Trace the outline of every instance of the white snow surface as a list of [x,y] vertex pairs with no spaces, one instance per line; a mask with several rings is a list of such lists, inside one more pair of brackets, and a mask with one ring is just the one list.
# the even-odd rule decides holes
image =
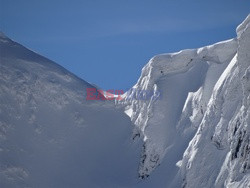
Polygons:
[[[57,64],[29,50],[0,33],[0,187],[77,187],[108,187],[125,187],[138,188],[151,187],[184,188],[216,187],[241,188],[250,187],[250,30],[250,15],[236,30],[237,37],[232,39],[201,48],[183,50],[177,53],[161,54],[152,58],[142,70],[142,74],[137,83],[132,89],[123,95],[126,99],[115,103],[111,101],[86,101],[86,89],[94,86],[78,78]],[[152,96],[147,97],[148,91],[152,91]]]
[[[141,76],[132,90],[126,93],[126,97],[122,104],[136,127],[134,131],[134,138],[142,136],[144,143],[139,170],[139,176],[143,179],[148,178],[154,178],[154,174],[161,174],[165,179],[165,187],[243,187],[250,186],[249,172],[250,166],[250,150],[249,139],[250,113],[249,108],[250,80],[250,16],[237,28],[237,37],[232,39],[197,49],[189,49],[174,53],[158,55],[152,58],[142,70]],[[148,100],[135,100],[136,96],[146,95],[145,90],[153,91],[154,95]],[[164,176],[161,172],[167,172]],[[157,98],[160,92],[161,97]]]
[[78,78],[60,66],[12,41],[1,34],[0,39],[0,51],[1,55],[0,64],[0,188],[7,188],[65,188],[84,187],[88,188],[107,187],[132,187],[139,182],[137,170],[142,146],[141,142],[133,143],[131,137],[133,125],[128,117],[124,114],[122,110],[107,102],[99,101],[86,101],[86,88],[94,88],[90,84]]

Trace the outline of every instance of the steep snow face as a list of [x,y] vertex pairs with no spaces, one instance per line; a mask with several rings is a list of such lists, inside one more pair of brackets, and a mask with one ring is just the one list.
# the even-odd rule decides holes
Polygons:
[[250,181],[249,171],[250,167],[250,136],[249,132],[250,120],[249,118],[250,114],[249,106],[250,87],[249,73],[250,67],[250,16],[248,16],[246,20],[237,28],[237,40],[238,46],[236,55],[222,74],[214,87],[213,94],[208,104],[208,107],[196,134],[190,143],[189,146],[185,152],[182,162],[181,169],[184,182],[183,182],[186,187],[195,187],[198,182],[201,187],[207,186],[210,187],[250,187]]
[[0,40],[0,159],[0,187],[36,187],[40,188],[51,187],[126,187],[135,185],[139,182],[136,178],[140,155],[140,142],[134,144],[131,140],[132,127],[130,119],[119,109],[107,102],[95,101],[86,101],[86,88],[93,86],[73,75],[60,66],[12,41],[1,33]]
[[[131,111],[131,118],[137,127],[139,133],[143,136],[145,144],[140,167],[140,176],[143,178],[151,173],[160,163],[165,155],[171,155],[171,163],[176,163],[183,153],[189,140],[207,108],[208,101],[212,93],[213,87],[225,68],[236,53],[237,43],[235,39],[198,49],[181,51],[177,53],[159,55],[152,58],[148,64],[143,68],[142,75],[132,91],[127,93],[126,98],[128,105],[125,109]],[[150,100],[130,100],[135,96],[146,90],[151,90],[155,93]],[[160,97],[157,98],[156,94],[160,94]],[[177,152],[174,148],[179,148]]]
[[[240,187],[244,188],[250,186],[250,103],[250,16],[237,28],[237,38],[201,48],[184,50],[177,53],[163,54],[153,57],[143,69],[142,74],[136,85],[124,95],[125,99],[116,105],[109,101],[86,101],[86,89],[93,86],[75,76],[60,66],[12,41],[0,32],[0,187],[132,187],[186,187],[190,188],[203,187]],[[131,137],[135,140],[141,136],[144,141],[132,142]],[[131,120],[135,127],[132,137]],[[125,108],[125,112],[130,118],[124,114],[120,104]],[[138,180],[138,174],[143,180]],[[148,94],[152,92],[150,99]]]
[[[125,110],[135,124],[134,137],[139,136],[143,136],[144,142],[139,171],[139,176],[143,178],[147,177],[162,163],[167,170],[172,175],[166,174],[167,181],[165,182],[167,187],[203,187],[244,186],[248,184],[249,178],[247,175],[249,163],[249,108],[249,50],[250,52],[249,16],[237,29],[237,38],[194,50],[184,50],[177,53],[158,55],[151,59],[147,65],[143,68],[141,76],[132,90],[126,93],[126,97],[123,103]],[[153,94],[149,100],[135,100],[136,96],[141,96],[146,95],[144,90],[151,91]]]

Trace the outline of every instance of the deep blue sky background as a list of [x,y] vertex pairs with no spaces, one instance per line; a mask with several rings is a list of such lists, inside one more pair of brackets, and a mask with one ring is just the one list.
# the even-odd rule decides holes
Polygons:
[[162,53],[178,51],[187,48],[195,48],[211,44],[216,42],[235,37],[235,28],[250,12],[250,0],[244,0],[148,0],[74,0],[70,1],[62,0],[0,0],[0,29],[8,36],[12,39],[58,63],[78,76],[105,89],[127,89],[133,86],[136,82],[140,75],[142,68],[152,56]]

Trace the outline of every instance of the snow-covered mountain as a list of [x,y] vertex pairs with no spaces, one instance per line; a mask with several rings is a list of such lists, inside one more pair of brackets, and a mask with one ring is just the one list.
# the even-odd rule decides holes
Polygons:
[[1,55],[0,64],[0,188],[25,187],[37,188],[104,187],[128,187],[137,183],[137,172],[141,148],[141,143],[132,143],[131,136],[133,126],[128,116],[123,111],[107,101],[86,101],[86,88],[94,88],[90,84],[78,78],[60,66],[12,41],[1,33],[0,40],[0,51]]
[[[29,50],[8,38],[4,34],[0,34],[0,187],[61,187],[127,187],[132,188],[157,187],[189,188],[212,187],[250,187],[250,54],[250,16],[237,28],[237,37],[232,39],[197,49],[184,50],[176,53],[158,55],[152,58],[144,68],[136,85],[124,95],[125,99],[114,104],[114,101],[86,101],[86,88],[96,87],[82,80],[55,63]],[[147,91],[152,91],[152,95],[148,99]]]
[[[237,38],[201,48],[181,51],[177,53],[158,55],[152,58],[142,71],[141,77],[131,91],[126,94],[126,99],[123,103],[125,110],[135,125],[134,138],[138,135],[143,137],[144,143],[139,170],[139,177],[144,178],[154,174],[160,164],[164,165],[160,171],[165,168],[168,173],[164,174],[166,187],[245,187],[250,186],[250,113],[249,107],[250,103],[250,16],[237,28]],[[151,90],[155,92],[150,100],[132,100],[139,95],[143,97],[145,90]]]

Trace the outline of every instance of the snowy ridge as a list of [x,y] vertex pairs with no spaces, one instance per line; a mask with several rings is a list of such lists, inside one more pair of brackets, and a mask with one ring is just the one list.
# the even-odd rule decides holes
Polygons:
[[[86,101],[86,88],[96,87],[80,79],[59,65],[31,51],[0,33],[0,187],[35,187],[39,188],[50,187],[60,188],[77,187],[120,187],[140,188],[163,187],[174,188],[181,187],[185,188],[216,187],[241,188],[250,187],[250,14],[243,23],[236,29],[237,37],[232,39],[197,49],[188,49],[175,53],[163,54],[153,57],[143,69],[137,84],[129,91],[123,95],[123,101]],[[145,90],[154,92],[149,100],[143,100],[142,96],[147,98]]]
[[86,88],[93,88],[93,86],[77,77],[65,69],[53,62],[29,50],[1,34],[0,39],[0,157],[0,188],[33,187],[39,188],[50,187],[60,188],[77,187],[125,187],[134,185],[139,181],[136,179],[141,143],[135,144],[131,142],[132,125],[130,119],[112,103],[105,101],[86,101]]
[[[83,88],[94,87],[86,82],[78,78],[72,74],[62,67],[47,59],[35,53],[30,51],[17,43],[9,39],[3,34],[0,36],[1,44],[1,77],[3,81],[14,84],[17,79],[19,83],[26,82],[30,81],[30,84],[35,84],[36,88],[32,94],[44,94],[40,91],[46,91],[46,96],[41,97],[53,97],[55,98],[50,100],[55,102],[59,100],[52,91],[61,85],[67,86],[60,89],[67,89],[68,96],[65,97],[74,99],[82,102],[85,93]],[[76,95],[71,92],[73,90],[78,90],[77,95]],[[11,75],[15,75],[15,78],[9,76]],[[59,102],[63,102],[67,100],[62,100]],[[48,82],[45,85],[44,82]],[[12,79],[14,80],[7,80]],[[1,86],[4,87],[4,85]]]
[[[214,84],[222,72],[236,52],[237,44],[235,39],[198,49],[190,50],[184,50],[177,53],[158,55],[151,59],[147,65],[143,68],[142,75],[137,84],[133,87],[139,90],[154,90],[156,94],[158,90],[162,94],[162,99],[155,101],[153,97],[148,101],[130,101],[131,95],[137,95],[136,90],[125,97],[130,104],[125,108],[133,110],[131,118],[140,131],[144,138],[147,156],[141,165],[141,176],[148,175],[160,162],[165,154],[167,148],[173,146],[174,139],[172,135],[182,134],[191,126],[191,122],[187,125],[190,116],[192,113],[191,121],[199,122],[202,116],[202,112],[206,110],[206,105],[211,94]],[[178,126],[178,131],[176,128],[177,120],[181,117],[181,121]],[[179,112],[184,104],[183,113]],[[196,112],[190,112],[194,108]],[[198,104],[197,100],[203,102]],[[185,99],[187,103],[184,105]],[[156,160],[157,158],[157,162],[151,162]]]
[[[184,155],[181,168],[185,181],[186,187],[193,187],[198,182],[205,186],[224,187],[246,187],[250,186],[249,171],[250,167],[249,134],[249,129],[250,121],[249,117],[250,113],[249,108],[249,98],[250,92],[249,88],[250,84],[249,79],[250,59],[250,55],[249,51],[250,47],[250,16],[248,16],[246,20],[237,28],[237,40],[238,44],[237,55],[231,62],[218,81],[214,89],[213,94],[209,102],[208,109],[205,114],[196,134],[190,143]],[[202,168],[202,176],[197,174]],[[213,170],[213,174],[209,173]]]
[[[240,171],[234,173],[235,163],[241,164],[242,160],[237,159],[232,163],[229,159],[233,152],[240,150],[245,148],[244,155],[245,172],[249,163],[249,136],[243,129],[249,127],[249,74],[249,55],[250,45],[249,22],[250,16],[237,28],[237,38],[222,42],[209,46],[197,49],[189,50],[184,50],[177,53],[158,55],[151,59],[147,65],[143,68],[141,76],[132,91],[126,92],[126,99],[122,102],[125,107],[125,111],[130,117],[136,127],[134,133],[134,138],[139,135],[143,137],[144,143],[139,170],[139,176],[142,178],[148,177],[162,162],[168,170],[175,174],[175,179],[166,182],[167,187],[195,187],[198,185],[202,187],[240,186],[241,184],[231,183],[236,181],[236,177],[232,178],[236,173],[239,177]],[[151,96],[151,100],[132,100],[133,96],[142,95],[141,90],[153,90],[156,95],[160,92],[162,96],[160,100],[155,100],[157,96]],[[243,124],[239,130],[239,124],[234,132],[232,127],[237,113]],[[244,184],[248,183],[247,179],[243,178],[244,174],[241,177]],[[242,106],[242,98],[248,106]],[[178,163],[177,167],[172,166],[171,163]],[[230,171],[224,166],[231,167]],[[229,171],[232,175],[228,176]]]

